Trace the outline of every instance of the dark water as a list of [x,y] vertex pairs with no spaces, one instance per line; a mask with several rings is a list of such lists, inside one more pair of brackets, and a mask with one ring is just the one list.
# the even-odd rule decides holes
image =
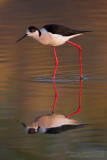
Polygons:
[[[43,1],[27,0],[20,1],[12,0],[1,0],[0,3],[0,159],[22,160],[29,159],[31,160],[36,159],[65,159],[107,159],[107,154],[106,150],[107,146],[106,140],[107,126],[107,59],[107,1],[95,0],[91,1],[87,0],[85,1],[81,0],[77,1],[69,0],[47,0]],[[82,54],[83,74],[85,78],[82,83],[81,106],[81,112],[73,116],[72,118],[86,124],[92,124],[86,127],[68,131],[60,134],[39,134],[29,135],[25,133],[25,129],[18,123],[14,119],[28,123],[32,121],[38,115],[50,113],[52,109],[55,97],[54,86],[52,80],[55,65],[52,47],[39,45],[29,38],[24,39],[21,43],[15,44],[16,40],[25,34],[25,30],[28,26],[33,25],[37,26],[39,28],[50,23],[61,24],[73,28],[81,30],[89,30],[93,31],[77,38],[72,39],[72,42],[76,43],[82,46]],[[79,77],[79,56],[77,48],[68,44],[56,48],[57,55],[59,60],[59,64],[56,76],[56,85],[58,96],[55,112],[66,116],[74,112],[78,109],[80,84]]]

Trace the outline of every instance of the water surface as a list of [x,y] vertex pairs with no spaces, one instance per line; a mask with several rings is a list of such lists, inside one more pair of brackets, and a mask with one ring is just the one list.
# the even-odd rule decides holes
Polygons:
[[[81,0],[77,1],[67,0],[69,1],[61,0],[58,1],[54,0],[37,1],[31,0],[22,1],[10,0],[0,0],[0,30],[1,28],[0,37],[0,159],[44,159],[75,159],[83,159],[84,156],[87,159],[106,159],[107,155],[106,151],[107,145],[106,141],[107,125],[107,79],[107,33],[107,2],[98,0],[90,1],[89,0],[85,1]],[[39,28],[50,23],[61,24],[75,29],[84,30],[89,30],[94,31],[73,39],[71,41],[82,46],[82,63],[84,79],[82,83],[81,104],[81,112],[73,116],[72,118],[90,125],[86,127],[68,131],[60,134],[41,134],[27,135],[24,128],[20,124],[15,121],[15,119],[28,123],[32,121],[37,115],[51,113],[55,97],[54,86],[52,81],[55,65],[54,57],[51,46],[43,46],[28,38],[24,39],[21,43],[15,44],[16,40],[25,34],[25,29],[32,24]],[[77,111],[79,104],[79,92],[80,88],[79,71],[79,54],[78,49],[68,44],[56,48],[59,64],[56,76],[56,86],[58,94],[58,97],[56,105],[55,112],[66,116]]]

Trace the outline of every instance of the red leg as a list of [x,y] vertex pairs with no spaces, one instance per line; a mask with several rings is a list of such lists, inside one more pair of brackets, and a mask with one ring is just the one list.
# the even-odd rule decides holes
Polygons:
[[54,73],[53,80],[55,79],[56,72],[58,64],[58,61],[55,50],[55,47],[53,45],[53,50],[55,58],[56,65]]
[[55,108],[58,96],[55,82],[55,77],[58,65],[58,60],[56,54],[55,47],[53,45],[53,50],[55,58],[55,60],[56,64],[53,78],[53,82],[55,91],[55,98],[53,107],[52,112],[53,114],[55,109]]
[[79,106],[77,111],[72,114],[67,116],[66,118],[68,118],[80,112],[81,110],[81,98],[82,86],[82,78],[80,81],[80,88],[79,101]]
[[77,47],[78,48],[79,48],[80,61],[80,79],[83,79],[82,70],[81,55],[81,46],[77,46],[79,45],[73,43],[69,41],[66,41],[69,43]]
[[53,107],[52,112],[53,114],[55,109],[55,108],[58,96],[56,86],[54,78],[53,80],[55,92],[55,98]]

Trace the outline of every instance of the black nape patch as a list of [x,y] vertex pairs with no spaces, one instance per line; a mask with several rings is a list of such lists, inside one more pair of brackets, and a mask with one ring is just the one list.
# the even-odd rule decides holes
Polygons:
[[28,30],[32,33],[36,31],[36,29],[39,33],[39,37],[41,34],[41,33],[38,28],[34,27],[36,26],[31,26],[27,28],[29,29]]

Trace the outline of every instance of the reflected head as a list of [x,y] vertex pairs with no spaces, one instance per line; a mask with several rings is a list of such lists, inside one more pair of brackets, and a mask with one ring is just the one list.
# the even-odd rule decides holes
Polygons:
[[27,131],[28,134],[33,134],[38,132],[34,129],[36,128],[29,128]]

